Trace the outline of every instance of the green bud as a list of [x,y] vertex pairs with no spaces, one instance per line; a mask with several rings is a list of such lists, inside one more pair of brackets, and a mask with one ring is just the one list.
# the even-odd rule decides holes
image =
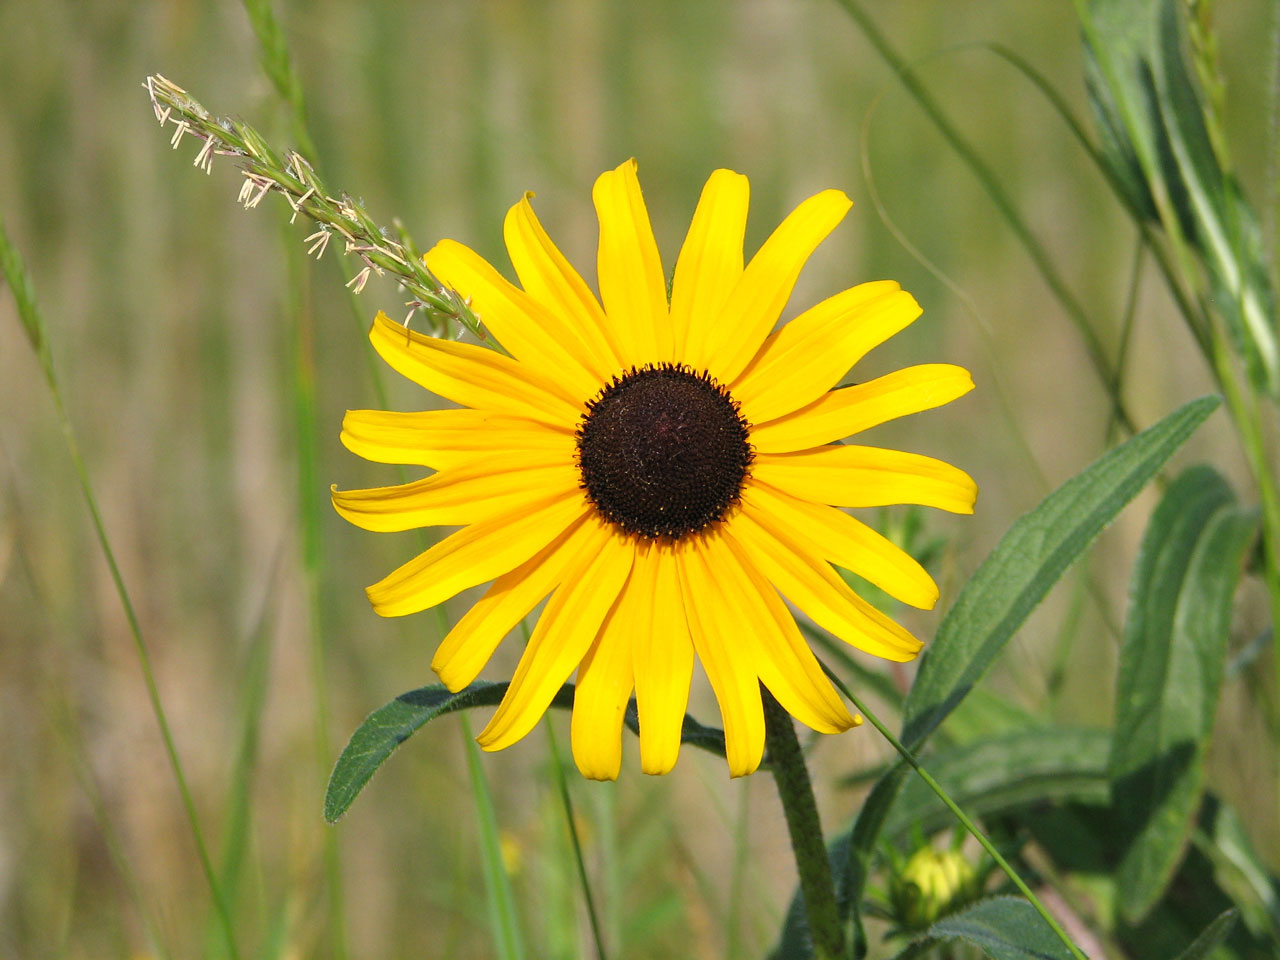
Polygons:
[[940,917],[976,899],[978,892],[977,876],[973,867],[960,852],[951,850],[940,851],[927,846],[915,852],[893,878],[891,890],[896,918],[905,930],[918,930],[926,928]]

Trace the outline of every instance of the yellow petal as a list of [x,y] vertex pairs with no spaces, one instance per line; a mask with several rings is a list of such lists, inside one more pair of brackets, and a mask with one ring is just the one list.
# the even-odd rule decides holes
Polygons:
[[717,585],[717,574],[706,555],[705,546],[696,537],[677,545],[676,555],[690,631],[697,654],[707,674],[719,704],[724,725],[727,758],[731,777],[748,775],[757,769],[762,758],[765,738],[764,717],[758,677],[753,661],[737,654],[739,624]]
[[464,408],[405,412],[366,410],[349,410],[344,417],[340,439],[347,448],[365,459],[380,463],[421,465],[440,470],[488,459],[496,449],[542,459],[557,456],[568,462],[573,456],[577,445],[571,429],[550,429],[544,424],[525,419]]
[[810,552],[861,576],[903,602],[925,609],[933,608],[940,593],[931,576],[913,557],[871,528],[839,509],[795,498],[754,479],[743,490],[743,499],[750,502],[755,512],[772,517],[780,527],[804,543]]
[[616,532],[611,525],[592,516],[585,524],[591,533],[578,558],[567,569],[563,583],[548,602],[519,663],[510,686],[493,717],[476,739],[487,752],[506,748],[526,735],[536,724],[559,689],[586,654],[610,608],[616,600],[631,568],[634,551],[632,541]]
[[370,331],[370,339],[380,356],[396,371],[432,392],[462,405],[535,420],[558,429],[573,430],[583,410],[563,398],[559,391],[546,384],[547,378],[527,365],[483,347],[425,336],[410,330],[379,312]]
[[503,452],[488,461],[437,473],[423,479],[395,486],[339,491],[335,486],[331,488],[332,501],[338,513],[356,526],[375,532],[395,532],[436,525],[461,525],[484,521],[545,500],[550,496],[566,495],[579,486],[579,474],[575,465],[557,456],[550,464]]
[[793,617],[768,582],[743,559],[745,555],[729,538],[713,535],[705,539],[707,562],[717,573],[717,582],[723,602],[722,612],[727,622],[735,624],[732,634],[744,659],[752,663],[760,679],[788,713],[818,732],[837,733],[854,726],[855,722],[800,634]]
[[721,310],[743,271],[743,243],[749,204],[749,185],[746,177],[726,169],[715,170],[706,182],[676,264],[672,286],[670,312],[676,361],[688,361],[689,355],[704,356],[713,321],[720,316]]
[[965,472],[940,460],[907,452],[855,445],[830,445],[806,451],[781,454],[758,453],[752,467],[752,476],[798,498],[844,507],[867,507],[897,504],[916,504],[934,507],[956,513],[972,513],[977,494],[976,484]]
[[451,691],[457,692],[475,680],[504,637],[518,623],[561,582],[568,565],[581,556],[588,534],[585,515],[553,542],[521,565],[497,578],[483,597],[475,603],[442,640],[432,660],[432,668]]
[[743,415],[753,424],[761,424],[804,407],[835,386],[864,354],[914,321],[922,312],[915,300],[890,280],[863,284],[829,298],[796,317],[771,336],[731,388],[733,396],[741,402]]
[[543,548],[577,520],[592,509],[577,489],[570,494],[531,504],[512,513],[468,526],[450,535],[366,590],[375,612],[383,616],[401,616],[421,611],[446,600],[463,590],[498,577],[524,562]]
[[599,781],[616,779],[621,768],[623,720],[633,687],[632,659],[634,637],[647,629],[647,602],[631,589],[635,569],[633,565],[632,574],[605,619],[594,641],[578,668],[571,722],[571,743],[576,766],[585,778]]
[[720,311],[708,324],[708,336],[699,351],[687,351],[686,362],[699,369],[706,369],[722,383],[732,383],[756,353],[781,314],[804,264],[818,245],[842,219],[852,204],[843,191],[827,190],[804,201],[779,226],[750,261]]
[[941,406],[969,392],[973,387],[973,381],[966,369],[948,364],[925,364],[902,369],[867,382],[825,393],[817,400],[791,413],[753,428],[750,440],[758,452],[779,453],[808,449],[838,440],[896,418]]
[[642,771],[648,774],[665,774],[675,766],[680,751],[683,722],[687,707],[693,668],[694,652],[674,554],[670,545],[655,543],[639,543],[629,591],[646,600],[648,628],[637,632],[634,638],[634,668]]
[[592,368],[592,361],[567,321],[503,278],[490,264],[468,247],[451,240],[442,240],[424,256],[427,267],[443,282],[471,300],[472,308],[501,345],[528,369],[548,374],[546,384],[571,404],[580,403],[592,397],[600,388],[607,372]]
[[593,198],[599,221],[598,284],[612,339],[618,344],[625,365],[671,361],[673,353],[664,271],[636,173],[636,161],[628,160],[614,170],[601,174],[593,187]]
[[616,346],[608,342],[606,318],[598,301],[578,272],[559,251],[539,222],[530,203],[531,193],[526,193],[522,200],[510,209],[504,222],[504,237],[510,258],[525,291],[555,313],[563,317],[592,362],[588,368],[599,374],[602,382],[607,382],[622,366]]
[[769,525],[771,519],[744,502],[742,509],[723,533],[740,546],[748,559],[778,590],[820,626],[853,646],[889,660],[904,662],[914,658],[922,645],[919,641],[852,591],[848,586],[821,557],[808,552],[786,532]]

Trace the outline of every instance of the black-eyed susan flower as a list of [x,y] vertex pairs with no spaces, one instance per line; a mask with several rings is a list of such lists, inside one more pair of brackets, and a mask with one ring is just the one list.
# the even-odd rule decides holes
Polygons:
[[962,470],[923,455],[835,442],[893,418],[940,406],[973,388],[967,371],[944,363],[915,366],[852,386],[833,390],[862,355],[918,318],[920,306],[892,280],[863,283],[820,302],[772,333],[805,261],[852,206],[843,192],[829,189],[799,204],[743,267],[748,179],[725,169],[710,175],[675,266],[670,296],[633,160],[599,177],[592,193],[599,219],[598,298],[541,228],[527,196],[510,210],[503,228],[518,287],[462,243],[444,240],[425,256],[430,271],[465,297],[506,352],[422,336],[379,314],[370,333],[375,348],[395,370],[461,407],[417,412],[350,411],[341,438],[351,451],[373,461],[433,467],[426,479],[387,488],[333,492],[335,506],[350,522],[380,532],[443,524],[462,527],[367,590],[375,610],[386,617],[420,612],[478,584],[493,583],[441,642],[431,666],[452,691],[472,682],[513,627],[549,596],[500,707],[477,739],[487,751],[508,747],[533,729],[561,685],[577,670],[571,729],[575,760],[585,777],[611,780],[620,772],[623,714],[633,691],[637,702],[642,769],[666,773],[676,762],[696,653],[707,674],[722,712],[730,775],[747,775],[759,766],[765,739],[760,683],[796,718],[818,732],[836,733],[856,724],[807,645],[785,600],[846,643],[893,661],[910,661],[922,644],[854,592],[831,564],[853,571],[907,604],[929,609],[939,596],[934,580],[906,553],[841,508],[917,503],[960,513],[972,512],[977,487]]

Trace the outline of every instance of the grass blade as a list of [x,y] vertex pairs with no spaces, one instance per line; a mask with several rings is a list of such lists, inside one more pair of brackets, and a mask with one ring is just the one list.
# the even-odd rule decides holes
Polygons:
[[464,714],[462,718],[467,742],[467,755],[473,801],[476,811],[480,833],[482,861],[491,929],[494,936],[499,960],[524,960],[526,954],[513,892],[502,856],[500,836],[495,809],[482,766],[480,750],[472,737],[468,720]]
[[239,960],[230,909],[212,864],[199,818],[156,683],[149,650],[143,638],[136,611],[120,570],[94,494],[87,467],[80,452],[74,428],[65,409],[49,351],[45,325],[34,296],[34,289],[18,251],[11,243],[0,218],[0,270],[15,298],[21,323],[41,364],[83,496],[90,513],[95,533],[106,560],[115,590],[121,602],[139,661],[147,694],[178,789],[197,853],[232,960]]
[[1035,236],[1002,186],[999,178],[980,156],[975,148],[952,123],[903,57],[893,49],[874,21],[857,0],[838,0],[910,94],[933,122],[941,134],[978,180],[1032,259],[1046,284],[1065,311],[1083,341],[1095,371],[1104,388],[1108,390],[1115,417],[1132,433],[1136,428],[1113,385],[1116,381],[1114,370],[1088,313],[1058,272],[1045,248]]
[[1239,912],[1232,907],[1219,915],[1176,960],[1202,960],[1210,955],[1232,932],[1238,920]]

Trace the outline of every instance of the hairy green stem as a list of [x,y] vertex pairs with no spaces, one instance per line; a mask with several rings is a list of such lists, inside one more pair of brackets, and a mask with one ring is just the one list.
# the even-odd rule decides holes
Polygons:
[[767,750],[783,809],[796,862],[805,912],[816,956],[820,960],[836,960],[844,954],[844,939],[839,917],[832,874],[807,766],[794,729],[792,718],[762,685]]

